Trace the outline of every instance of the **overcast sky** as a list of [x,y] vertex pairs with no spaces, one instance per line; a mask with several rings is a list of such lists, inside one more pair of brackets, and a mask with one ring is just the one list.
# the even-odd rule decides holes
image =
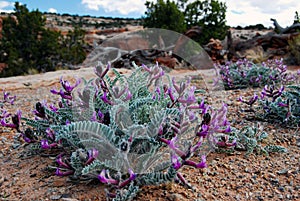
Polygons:
[[[262,24],[267,27],[273,26],[273,25],[269,18],[275,18],[281,26],[285,27],[291,25],[295,16],[295,11],[300,12],[300,0],[219,0],[225,2],[226,2],[227,8],[226,18],[228,26],[244,26],[249,25]],[[19,0],[20,3],[25,4],[30,10],[37,9],[43,12],[56,12],[61,14],[65,13],[82,15],[120,17],[130,17],[139,18],[145,13],[145,0]],[[0,1],[0,11],[12,11],[14,6],[13,7],[15,1],[11,0],[4,1]]]

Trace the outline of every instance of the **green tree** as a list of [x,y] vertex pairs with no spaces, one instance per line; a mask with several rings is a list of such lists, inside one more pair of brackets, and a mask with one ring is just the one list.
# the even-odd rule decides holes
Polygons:
[[42,13],[37,10],[30,12],[26,7],[26,5],[21,5],[16,1],[14,12],[3,20],[3,24],[2,35],[0,45],[0,63],[4,63],[8,66],[0,73],[0,77],[14,76],[28,73],[32,68],[39,72],[52,71],[56,69],[58,64],[62,62],[66,64],[78,64],[84,60],[85,56],[83,44],[84,32],[79,29],[75,29],[74,32],[69,32],[65,39],[61,34],[61,33],[45,29],[45,19],[42,14]]
[[39,36],[43,29],[42,27],[44,26],[45,20],[40,12],[36,11],[29,12],[25,5],[20,5],[17,1],[15,5],[14,13],[9,16],[3,20],[3,26],[1,42],[0,46],[2,50],[1,58],[1,62],[8,64],[8,68],[5,68],[3,72],[1,72],[1,76],[5,76],[18,75],[25,73],[31,68],[35,65],[37,59],[35,55],[39,51],[38,42]]
[[167,0],[166,2],[163,0],[157,0],[157,2],[156,3],[147,1],[145,4],[147,8],[147,12],[146,10],[145,15],[143,18],[143,25],[144,27],[155,28],[161,28],[175,31],[180,33],[185,32],[186,28],[184,20],[184,15],[179,9],[177,5],[174,1]]
[[73,65],[83,62],[86,57],[86,54],[83,48],[85,44],[84,39],[85,34],[84,30],[80,29],[79,27],[75,27],[74,31],[69,31],[67,35],[62,39],[61,48],[61,58],[64,63],[68,65],[72,64]]
[[[162,0],[157,0],[157,3],[150,2],[146,2],[147,11],[146,11],[144,19],[144,26],[147,27],[159,28],[163,28],[175,31],[182,33],[184,31],[193,27],[194,26],[198,26],[202,28],[202,32],[199,36],[194,39],[202,45],[207,44],[210,38],[214,38],[223,39],[226,35],[228,28],[226,25],[226,12],[227,8],[225,3],[220,2],[217,0],[197,0],[190,3],[188,0],[178,0],[177,4],[168,0],[166,2]],[[183,15],[184,19],[181,19]]]
[[226,12],[227,8],[225,3],[220,2],[217,0],[206,0],[202,1],[198,0],[193,2],[186,5],[184,10],[185,20],[188,29],[194,26],[198,26],[202,27],[202,34],[196,39],[201,45],[206,44],[209,40],[211,38],[223,39],[226,35],[228,28],[226,24]]

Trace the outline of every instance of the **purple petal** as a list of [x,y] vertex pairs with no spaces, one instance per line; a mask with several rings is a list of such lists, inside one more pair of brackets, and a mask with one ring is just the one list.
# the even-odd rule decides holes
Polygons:
[[206,157],[207,156],[203,155],[201,157],[201,162],[196,165],[196,168],[203,168],[207,167],[206,161]]
[[129,180],[131,181],[135,179],[136,178],[136,174],[131,170],[133,169],[129,169],[129,173],[130,175]]
[[74,171],[72,170],[64,171],[64,172],[59,169],[61,168],[57,168],[55,174],[58,176],[65,176],[74,174]]
[[41,148],[44,149],[50,149],[50,144],[49,146],[48,140],[44,139],[42,139],[41,142]]
[[175,155],[176,154],[172,155],[171,159],[173,167],[174,167],[174,169],[178,170],[181,166],[181,165],[177,156]]
[[56,161],[60,167],[64,167],[70,169],[71,167],[63,161],[63,158],[61,153],[56,160]]

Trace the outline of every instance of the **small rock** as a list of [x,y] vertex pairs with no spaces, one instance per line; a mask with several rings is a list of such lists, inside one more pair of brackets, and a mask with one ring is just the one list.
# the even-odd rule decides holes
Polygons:
[[292,200],[292,197],[289,193],[288,195],[287,193],[286,198],[290,200],[291,198]]
[[272,174],[274,173],[269,173],[269,176],[272,178],[276,178],[276,175]]
[[21,144],[13,143],[12,146],[13,149],[17,149],[20,145]]
[[170,195],[170,200],[175,201],[181,201],[186,199],[180,194],[176,193]]
[[61,197],[61,195],[53,195],[49,197],[51,198],[49,199],[54,200],[59,200]]
[[288,170],[287,169],[283,169],[279,171],[277,171],[277,174],[282,175],[289,173],[288,172]]
[[63,198],[60,200],[67,201],[79,201],[79,200],[72,198]]
[[280,186],[279,185],[278,190],[281,190],[279,191],[284,192],[284,187]]
[[299,148],[300,146],[300,137],[298,140],[297,138],[296,144]]

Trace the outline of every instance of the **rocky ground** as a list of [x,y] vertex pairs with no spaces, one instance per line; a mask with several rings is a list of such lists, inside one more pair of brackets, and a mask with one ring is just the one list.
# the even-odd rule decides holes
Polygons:
[[[275,144],[284,146],[288,149],[288,153],[275,153],[268,156],[252,154],[247,157],[244,152],[236,152],[231,154],[211,152],[208,156],[208,167],[204,169],[198,169],[186,168],[182,170],[184,176],[193,186],[195,190],[187,189],[176,183],[157,186],[148,186],[143,188],[134,200],[161,200],[179,200],[189,200],[193,201],[210,200],[300,200],[300,138],[298,129],[286,129],[279,126],[266,123],[262,123],[270,137],[263,144]],[[9,129],[0,127],[0,200],[63,200],[67,201],[86,200],[105,200],[104,185],[97,182],[74,181],[67,177],[58,177],[54,175],[54,155],[44,152],[40,155],[36,155],[19,137],[17,133]],[[94,76],[91,68],[75,71],[61,71],[39,75],[0,79],[0,86],[18,97],[14,105],[10,109],[11,113],[18,108],[22,109],[24,116],[29,116],[36,101],[45,100],[51,101],[52,96],[49,91],[54,87],[59,87],[59,76],[64,75],[67,79],[74,76],[90,78]],[[233,126],[239,127],[255,123],[246,120],[246,115],[240,112],[242,105],[235,100],[241,95],[253,95],[253,89],[241,90],[227,91],[223,98],[229,107],[229,119]],[[175,76],[182,76],[184,72],[170,71]],[[124,74],[129,70],[121,69]]]

